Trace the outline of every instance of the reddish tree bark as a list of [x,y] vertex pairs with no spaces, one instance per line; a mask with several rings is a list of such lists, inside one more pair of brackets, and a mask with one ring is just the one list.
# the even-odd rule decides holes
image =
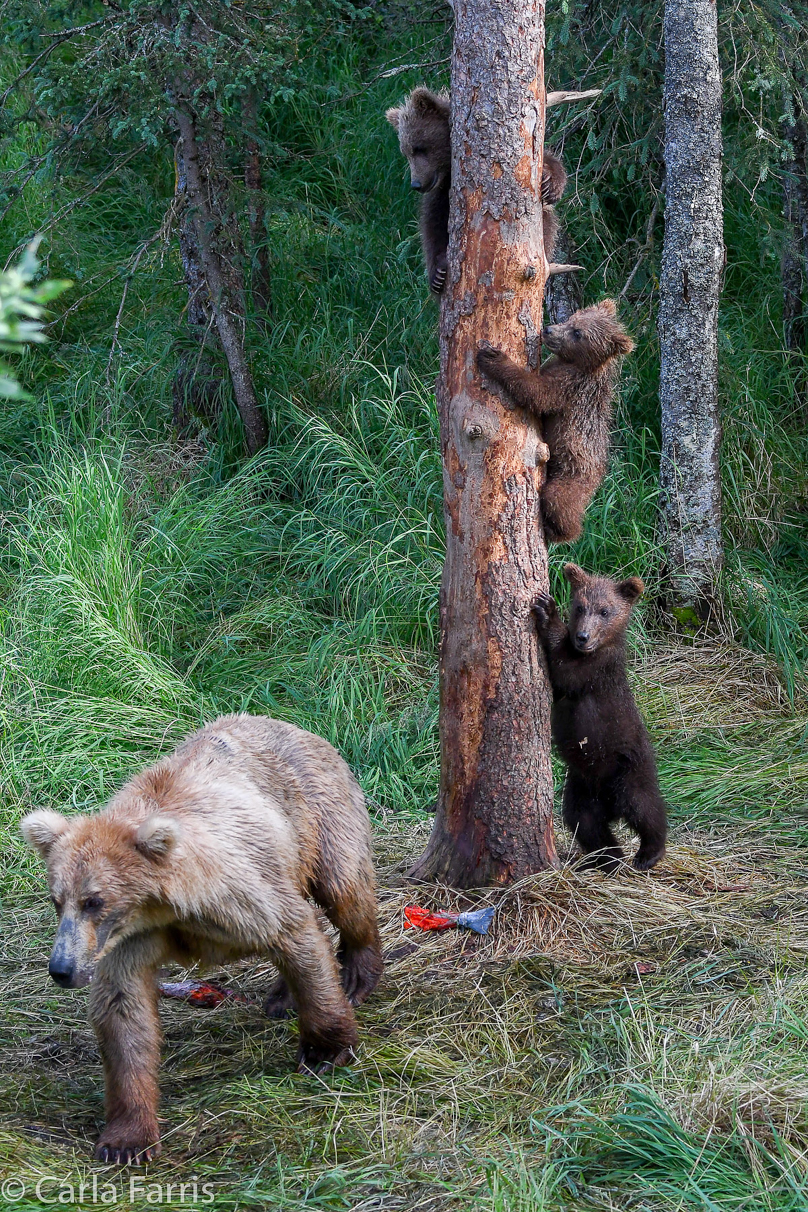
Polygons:
[[442,297],[440,402],[447,550],[441,594],[440,725],[442,758],[440,795],[432,838],[412,874],[466,887],[509,882],[557,862],[552,829],[552,780],[550,758],[550,690],[531,615],[532,601],[548,588],[547,557],[540,517],[540,495],[547,453],[538,425],[482,380],[474,361],[479,342],[488,341],[535,366],[538,362],[543,290],[547,266],[542,244],[541,181],[545,108],[543,69],[544,0],[456,0],[452,82],[452,183],[448,280]]

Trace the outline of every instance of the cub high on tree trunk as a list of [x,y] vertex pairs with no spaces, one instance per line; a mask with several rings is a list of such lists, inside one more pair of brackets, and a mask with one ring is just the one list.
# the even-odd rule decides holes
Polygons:
[[554,598],[541,594],[534,607],[539,639],[546,655],[553,694],[552,731],[555,744],[567,767],[563,798],[563,819],[590,862],[611,873],[624,855],[609,825],[622,818],[641,840],[632,864],[639,870],[652,869],[664,854],[667,829],[666,809],[659,788],[653,748],[626,677],[625,634],[632,608],[645,589],[637,576],[618,582],[605,577],[590,575],[574,564],[566,564],[563,571],[573,590],[568,625],[561,620]]
[[[451,105],[447,95],[434,93],[424,87],[417,87],[402,106],[386,110],[385,117],[398,133],[401,152],[409,162],[412,188],[422,194],[420,221],[421,239],[430,289],[439,296],[446,280],[449,231],[449,196],[451,181]],[[552,259],[558,225],[552,206],[561,199],[567,180],[566,171],[558,158],[545,150],[543,164],[542,188],[544,252],[548,262]]]
[[506,390],[516,404],[543,419],[543,432],[550,454],[542,496],[542,512],[547,543],[572,542],[580,536],[585,512],[607,469],[613,399],[622,356],[631,352],[635,345],[616,317],[616,303],[610,299],[574,313],[567,321],[542,329],[542,343],[554,354],[535,372],[521,366],[502,351],[488,346],[478,349],[477,362],[481,371]]
[[[161,1037],[157,1006],[156,969],[168,962],[222,964],[253,954],[267,954],[281,971],[266,1008],[273,1017],[297,1008],[300,1032],[298,1068],[320,1070],[349,1063],[358,1037],[353,1009],[376,987],[382,970],[369,823],[362,792],[342,758],[326,741],[291,725],[264,717],[232,714],[193,734],[170,756],[131,780],[99,814],[67,818],[53,811],[35,811],[20,823],[24,836],[44,857],[59,924],[48,971],[65,988],[90,984],[89,1013],[105,1068],[107,1122],[96,1147],[96,1157],[113,1163],[148,1161],[158,1153],[158,1072]],[[321,906],[339,933],[338,965],[309,898]]]

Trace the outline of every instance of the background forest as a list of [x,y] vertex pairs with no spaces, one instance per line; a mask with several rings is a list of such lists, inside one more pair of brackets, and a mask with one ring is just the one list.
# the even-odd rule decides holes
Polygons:
[[[726,274],[720,321],[726,567],[721,614],[711,635],[677,636],[656,600],[664,569],[658,540],[659,364],[655,320],[663,219],[661,3],[549,2],[546,71],[549,87],[603,88],[597,102],[549,112],[549,142],[561,150],[572,180],[559,210],[585,302],[617,295],[639,347],[625,368],[610,472],[590,510],[580,543],[551,553],[554,588],[563,600],[561,563],[644,578],[651,589],[632,634],[635,687],[657,746],[674,829],[669,856],[652,879],[551,872],[489,900],[512,906],[490,940],[403,936],[400,907],[414,897],[401,875],[428,835],[437,780],[437,595],[442,559],[442,490],[433,389],[437,368],[437,310],[427,293],[405,163],[383,112],[417,83],[447,86],[452,12],[406,1],[193,5],[4,2],[0,196],[2,259],[14,265],[37,233],[42,275],[73,282],[52,306],[48,344],[13,360],[24,389],[0,409],[0,511],[4,955],[0,1012],[0,1170],[86,1178],[94,1126],[101,1116],[101,1076],[80,993],[55,993],[45,972],[51,922],[41,869],[16,836],[19,817],[34,806],[88,809],[204,720],[234,709],[276,715],[320,733],[340,749],[362,782],[376,822],[388,967],[384,985],[360,1015],[361,1060],[327,1081],[290,1074],[294,1032],[248,1007],[167,1010],[162,1175],[213,1178],[217,1207],[305,1209],[802,1209],[808,1207],[806,821],[808,794],[808,489],[806,337],[808,5],[722,2]],[[174,160],[180,122],[193,122],[212,182],[213,248],[203,249],[187,220],[188,166]],[[237,323],[229,337],[193,277],[206,255],[217,260]],[[250,993],[266,987],[266,964],[225,974]],[[436,892],[435,907],[467,902]]]

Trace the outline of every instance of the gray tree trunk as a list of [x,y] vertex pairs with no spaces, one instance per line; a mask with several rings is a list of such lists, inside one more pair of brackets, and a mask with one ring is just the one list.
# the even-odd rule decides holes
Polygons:
[[452,64],[452,189],[450,207],[449,270],[441,304],[439,396],[447,549],[441,593],[440,701],[441,787],[433,834],[412,874],[464,887],[508,882],[555,863],[550,752],[550,691],[531,613],[533,600],[548,587],[547,555],[539,513],[547,450],[537,424],[484,384],[474,362],[479,342],[487,340],[524,362],[537,365],[546,264],[542,242],[541,179],[545,107],[543,71],[544,7],[542,0],[454,0],[455,30]]
[[[210,306],[219,339],[227,361],[237,407],[244,425],[247,448],[251,454],[267,445],[268,432],[265,419],[258,403],[244,345],[244,321],[243,288],[235,256],[225,256],[217,245],[225,217],[211,206],[211,197],[215,192],[211,179],[212,169],[206,172],[202,162],[204,149],[190,111],[177,104],[174,113],[181,139],[181,153],[184,164],[187,201]],[[228,242],[232,254],[236,251],[231,238]]]
[[808,322],[806,292],[806,282],[808,278],[808,133],[804,117],[799,114],[797,97],[787,98],[794,111],[783,123],[783,134],[792,152],[783,167],[784,210],[787,227],[787,242],[784,252],[782,270],[784,337],[788,351],[804,352],[808,344]]
[[[553,325],[565,322],[576,311],[582,307],[582,296],[581,285],[577,274],[573,272],[554,274],[547,279],[545,290],[545,308],[549,324]],[[556,239],[554,258],[557,263],[575,263],[575,257],[571,242],[565,230],[561,226]]]
[[722,207],[721,78],[718,55],[716,0],[666,0],[664,22],[665,60],[665,223],[659,319],[661,358],[660,394],[662,437],[661,482],[670,607],[685,626],[696,626],[709,616],[715,583],[723,561],[719,454],[721,433],[718,394],[717,316],[724,257]]

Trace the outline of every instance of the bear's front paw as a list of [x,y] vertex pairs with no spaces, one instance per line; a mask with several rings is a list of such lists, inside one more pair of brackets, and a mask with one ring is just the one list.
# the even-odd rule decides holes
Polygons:
[[556,617],[558,613],[557,606],[553,597],[548,594],[540,593],[536,598],[532,606],[533,612],[539,625],[546,625],[551,620]]
[[332,1046],[321,1041],[316,1043],[301,1041],[298,1051],[297,1062],[297,1072],[304,1073],[324,1074],[330,1072],[334,1069],[350,1065],[355,1060],[355,1051],[353,1045],[336,1043]]
[[429,279],[430,290],[438,296],[442,293],[446,280],[448,267],[448,263],[445,255],[441,255],[437,259]]
[[486,345],[478,349],[476,357],[478,369],[493,378],[497,378],[497,372],[502,369],[507,361],[507,355],[502,351],[490,345]]
[[159,1130],[156,1122],[151,1123],[137,1118],[115,1120],[107,1124],[95,1148],[95,1158],[101,1162],[117,1165],[146,1165],[160,1155]]

